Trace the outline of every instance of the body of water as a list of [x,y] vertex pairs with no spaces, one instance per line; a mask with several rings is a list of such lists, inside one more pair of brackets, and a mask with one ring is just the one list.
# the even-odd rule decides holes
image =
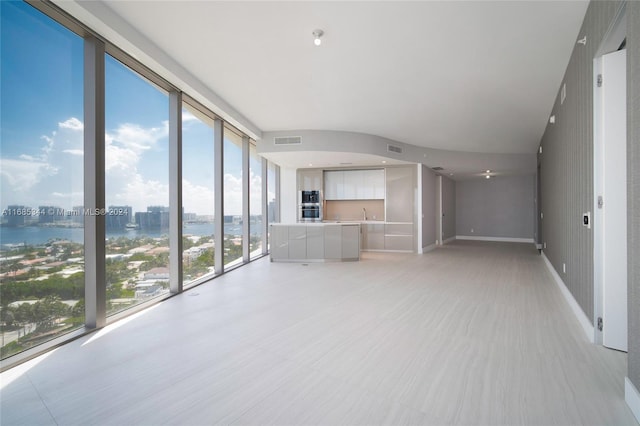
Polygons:
[[[55,239],[62,239],[80,243],[84,243],[84,228],[45,227],[36,226],[18,227],[10,227],[2,226],[0,229],[0,247],[7,248],[18,245],[39,245]],[[167,231],[122,230],[120,231],[109,231],[106,235],[107,239],[122,237],[134,239],[140,237],[150,237],[155,238],[168,235]],[[183,235],[205,236],[214,234],[214,223],[189,223],[183,229]],[[224,229],[225,235],[231,235],[238,236],[242,234],[242,225],[225,224]],[[261,224],[251,225],[252,235],[259,235],[261,231]]]

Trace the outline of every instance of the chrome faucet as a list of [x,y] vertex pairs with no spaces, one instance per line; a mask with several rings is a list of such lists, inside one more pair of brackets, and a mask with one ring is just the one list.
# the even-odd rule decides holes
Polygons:
[[363,220],[366,221],[367,219],[366,213],[366,209],[364,207],[363,210]]

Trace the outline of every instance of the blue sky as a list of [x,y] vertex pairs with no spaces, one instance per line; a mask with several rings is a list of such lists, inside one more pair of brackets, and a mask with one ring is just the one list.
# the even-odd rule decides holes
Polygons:
[[[82,161],[83,99],[83,43],[82,39],[23,2],[0,1],[1,27],[1,125],[0,132],[1,190],[0,207],[16,204],[29,206],[54,205],[66,208],[83,204]],[[135,211],[145,210],[147,205],[168,205],[168,95],[108,55],[105,62],[106,90],[106,205],[132,205]],[[211,128],[185,110],[183,122],[183,187],[185,211],[201,214],[213,214],[213,153]],[[231,149],[227,142],[225,156],[225,214],[241,214],[241,190],[240,149]],[[253,187],[259,188],[259,177],[251,176]],[[252,200],[259,200],[259,191],[252,191]]]

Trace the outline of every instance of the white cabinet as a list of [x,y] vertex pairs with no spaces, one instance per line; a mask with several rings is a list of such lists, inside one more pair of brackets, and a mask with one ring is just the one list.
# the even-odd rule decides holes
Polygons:
[[324,176],[324,198],[327,200],[347,200],[370,199],[385,199],[385,171],[381,169],[373,170],[339,170],[325,171]]
[[330,259],[334,260],[342,258],[342,225],[325,225],[324,228],[325,249],[324,258],[326,259]]
[[385,199],[385,170],[382,169],[378,170],[371,170],[368,175],[368,179],[370,179],[370,184],[373,188],[373,199]]
[[414,200],[416,184],[415,174],[415,169],[412,165],[405,167],[392,167],[386,169],[386,187],[387,191],[386,198],[386,212],[385,217],[387,222],[400,222],[413,223],[414,209]]
[[377,224],[367,223],[362,225],[362,250],[385,250],[385,224],[383,223]]
[[325,256],[324,234],[324,230],[322,226],[315,226],[306,226],[306,257],[309,259],[321,259]]
[[347,171],[342,172],[343,174],[344,192],[342,198],[349,200],[360,199],[360,194],[362,191],[362,172],[357,170]]
[[297,173],[297,185],[298,191],[304,190],[308,191],[313,190],[321,190],[323,182],[323,171],[320,169],[299,169]]
[[327,200],[337,200],[344,199],[344,171],[324,171],[324,198]]
[[280,226],[274,227],[272,225],[270,234],[271,242],[270,246],[271,256],[275,258],[289,258],[289,227]]
[[385,224],[384,249],[390,251],[414,251],[413,223],[406,224]]
[[316,261],[358,261],[360,257],[360,225],[356,223],[349,223],[339,224],[270,224],[271,236],[271,261],[299,262]]
[[296,259],[306,259],[307,257],[306,227],[302,226],[293,226],[289,228],[289,258]]
[[341,237],[342,243],[342,251],[341,255],[342,259],[350,259],[354,260],[359,258],[360,248],[360,226],[342,226],[342,233]]

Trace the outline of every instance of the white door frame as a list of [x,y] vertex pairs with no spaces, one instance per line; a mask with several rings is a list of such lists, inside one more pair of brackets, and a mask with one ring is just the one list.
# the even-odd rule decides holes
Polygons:
[[592,225],[594,230],[593,245],[593,254],[594,312],[593,320],[594,328],[594,342],[603,345],[603,334],[598,325],[599,319],[603,317],[604,303],[603,267],[604,249],[604,230],[602,225],[603,217],[603,211],[599,205],[599,198],[604,192],[604,165],[602,160],[604,152],[602,102],[602,92],[598,86],[598,76],[602,74],[602,56],[618,50],[626,36],[626,3],[623,3],[617,13],[600,46],[595,55],[593,63],[593,138],[593,204]]
[[437,245],[444,245],[443,236],[443,219],[442,221],[443,213],[443,177],[438,174],[436,184],[436,200],[437,206],[436,231],[436,235]]

